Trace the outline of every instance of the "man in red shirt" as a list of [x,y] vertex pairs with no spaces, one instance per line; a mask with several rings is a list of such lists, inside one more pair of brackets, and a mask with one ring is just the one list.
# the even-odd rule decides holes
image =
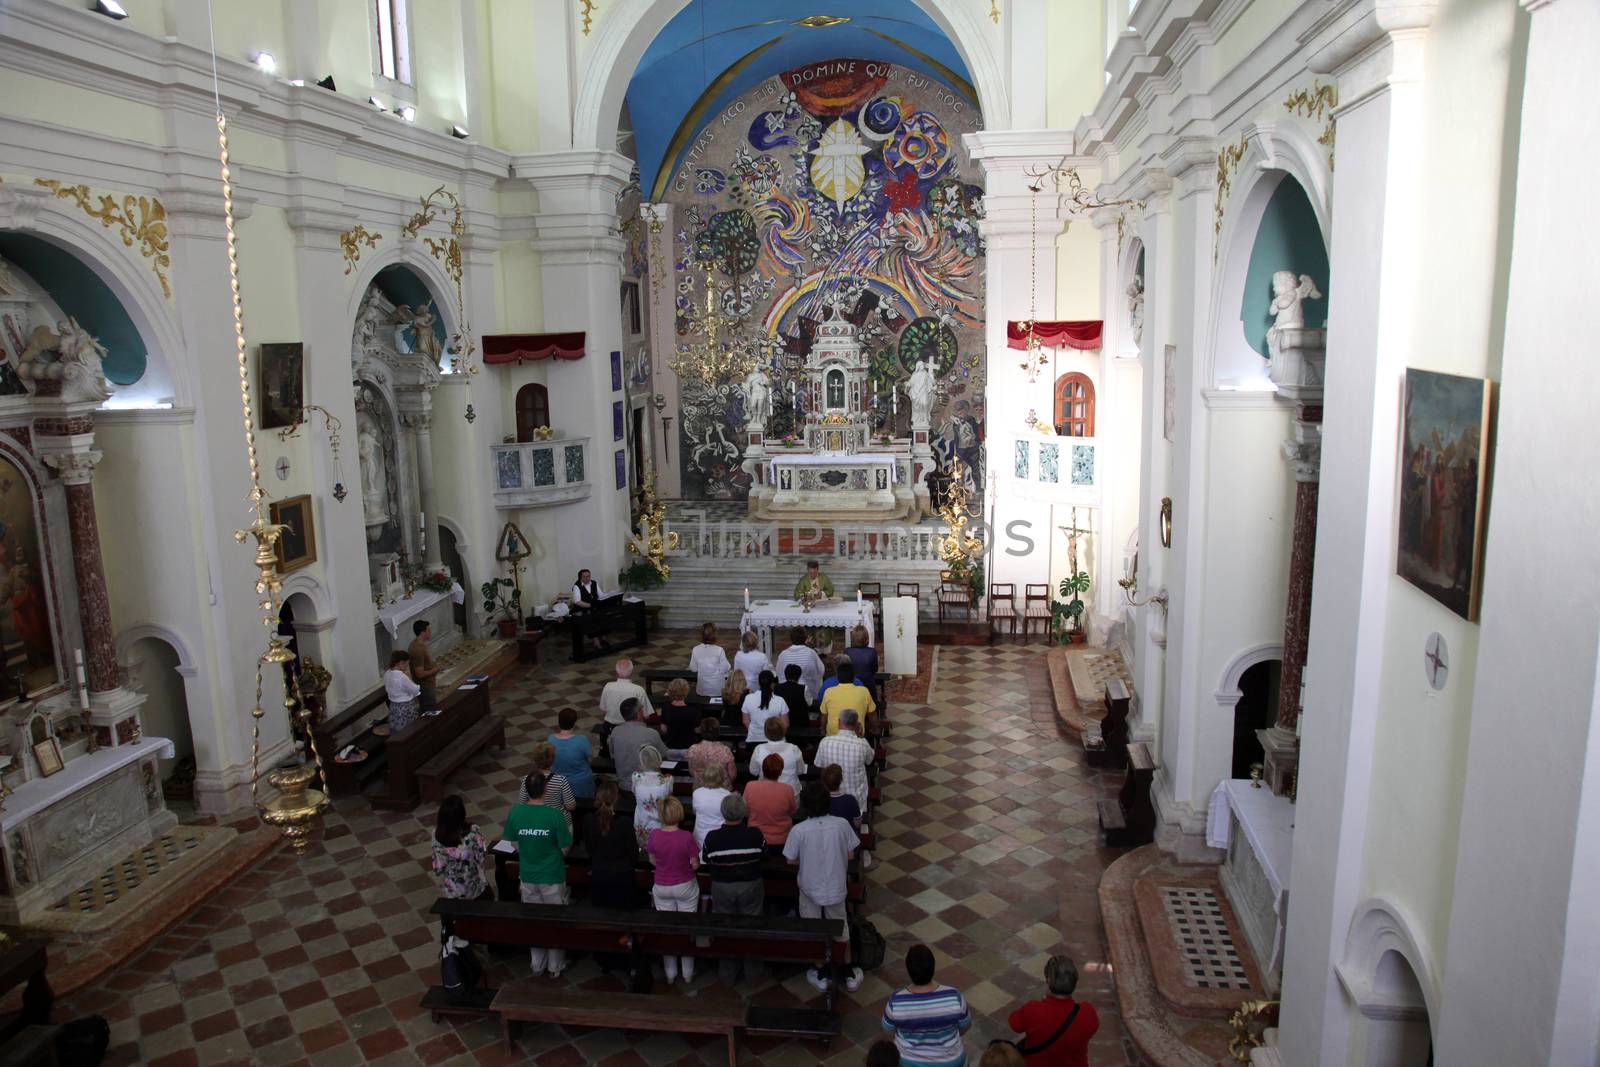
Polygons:
[[1027,1067],[1088,1067],[1088,1044],[1100,1025],[1094,1005],[1075,1001],[1072,996],[1078,980],[1077,968],[1071,959],[1057,954],[1047,962],[1044,971],[1048,994],[1045,998],[1029,1002],[1009,1016],[1010,1029],[1024,1034],[1024,1054]]

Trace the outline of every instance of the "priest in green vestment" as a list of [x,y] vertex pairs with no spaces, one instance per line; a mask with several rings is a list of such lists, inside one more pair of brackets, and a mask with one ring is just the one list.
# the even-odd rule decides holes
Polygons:
[[834,586],[829,578],[822,573],[817,562],[811,561],[806,564],[806,571],[795,587],[794,598],[798,601],[808,594],[830,598],[835,596]]

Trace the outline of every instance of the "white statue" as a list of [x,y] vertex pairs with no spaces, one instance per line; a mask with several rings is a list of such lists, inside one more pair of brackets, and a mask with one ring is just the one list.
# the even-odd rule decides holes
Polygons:
[[[407,305],[396,305],[392,319],[396,324],[395,335],[395,346],[397,350],[417,354],[437,365],[441,357],[441,348],[433,329],[435,318],[428,304],[422,304],[414,311]],[[404,333],[409,328],[413,334],[410,343],[405,342]]]
[[746,400],[746,411],[747,425],[751,427],[762,428],[771,415],[771,382],[764,367],[757,365],[749,373],[743,384],[743,389]]
[[366,525],[376,525],[388,521],[386,476],[383,447],[375,429],[369,425],[362,424],[358,440],[359,463],[361,472],[364,513]]
[[929,361],[924,358],[916,362],[913,372],[907,382],[906,390],[912,405],[912,423],[914,427],[926,428],[929,424],[937,388],[937,383]]
[[1268,311],[1275,316],[1274,324],[1266,331],[1269,350],[1276,351],[1276,342],[1279,332],[1288,329],[1304,329],[1304,313],[1301,302],[1307,299],[1320,299],[1323,294],[1318,290],[1309,275],[1300,274],[1297,281],[1295,273],[1287,270],[1274,272],[1272,277],[1273,295]]
[[103,401],[112,395],[101,368],[107,350],[71,316],[57,323],[57,333],[44,324],[35,328],[19,360],[17,371],[19,377],[30,382],[53,381],[61,383],[61,396],[70,401]]
[[1136,274],[1126,289],[1126,294],[1129,299],[1129,312],[1132,337],[1136,346],[1142,344],[1142,334],[1144,322],[1144,280],[1142,276]]

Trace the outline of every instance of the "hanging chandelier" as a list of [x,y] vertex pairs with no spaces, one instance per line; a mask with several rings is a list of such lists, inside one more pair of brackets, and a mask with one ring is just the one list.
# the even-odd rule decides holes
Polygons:
[[[667,364],[679,378],[698,382],[702,387],[709,388],[747,375],[759,362],[757,346],[732,336],[737,329],[737,323],[723,321],[715,305],[715,288],[708,273],[705,284],[703,309],[700,319],[704,340],[678,347],[676,357]],[[719,337],[724,331],[729,335],[725,341]]]

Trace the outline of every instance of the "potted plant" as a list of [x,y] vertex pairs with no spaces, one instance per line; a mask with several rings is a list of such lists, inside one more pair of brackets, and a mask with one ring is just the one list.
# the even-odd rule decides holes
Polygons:
[[660,587],[666,583],[658,569],[646,558],[634,562],[618,574],[622,588],[632,591],[644,591]]
[[499,636],[507,639],[515,637],[520,621],[520,591],[511,578],[498,578],[483,583],[480,590],[484,603],[483,610],[489,618],[496,621]]
[[1062,599],[1051,601],[1052,626],[1056,641],[1061,644],[1069,644],[1082,638],[1082,617],[1086,606],[1081,595],[1089,589],[1090,579],[1087,572],[1079,571],[1070,577],[1061,580],[1059,588]]

